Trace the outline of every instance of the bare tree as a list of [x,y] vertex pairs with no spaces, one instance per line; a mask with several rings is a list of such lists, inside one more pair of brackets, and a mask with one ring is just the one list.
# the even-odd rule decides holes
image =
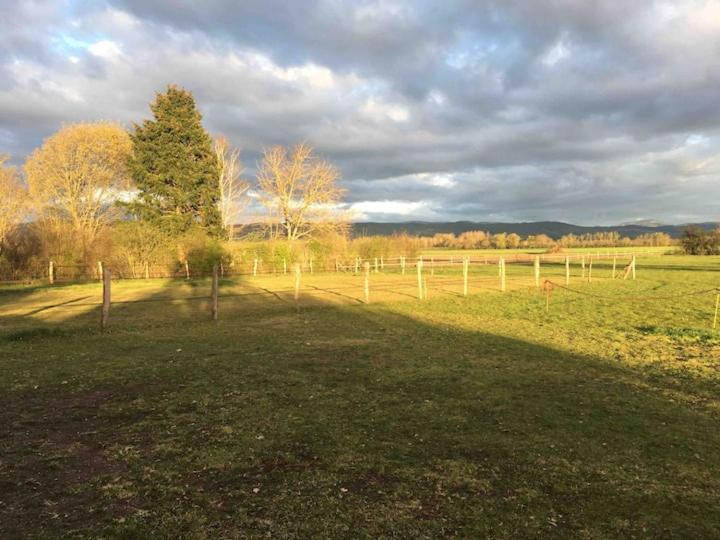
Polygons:
[[119,212],[114,203],[130,185],[126,164],[132,150],[130,138],[122,127],[112,122],[74,124],[66,126],[44,141],[42,147],[35,150],[25,163],[25,172],[33,205],[40,218],[48,224],[48,229],[63,230],[67,225],[82,249],[83,258],[87,257],[88,251],[98,234]]
[[260,200],[270,214],[270,222],[277,229],[271,228],[271,234],[282,234],[290,241],[310,236],[316,233],[344,226],[346,221],[337,208],[339,202],[344,191],[336,185],[340,172],[327,161],[314,156],[312,147],[303,143],[294,147],[288,152],[284,147],[275,147],[265,151],[258,175],[258,182],[261,193]]
[[219,166],[220,174],[219,178],[220,196],[219,206],[222,227],[232,239],[234,227],[239,221],[240,215],[247,204],[247,193],[250,185],[239,176],[244,172],[239,157],[239,149],[231,147],[226,137],[221,136],[214,139],[213,145]]
[[0,155],[0,253],[2,253],[3,245],[8,235],[16,225],[22,221],[27,208],[27,193],[21,184],[15,167],[7,166],[5,164],[9,157],[5,155]]

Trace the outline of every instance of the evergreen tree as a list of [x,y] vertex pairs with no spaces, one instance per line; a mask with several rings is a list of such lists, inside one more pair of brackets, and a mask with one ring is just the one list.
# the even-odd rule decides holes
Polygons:
[[171,84],[165,93],[158,93],[154,102],[150,106],[154,119],[144,121],[141,125],[135,124],[131,136],[134,151],[129,163],[129,169],[139,192],[136,199],[129,206],[138,217],[152,222],[171,234],[180,234],[195,226],[203,227],[210,235],[217,236],[222,234],[221,220],[218,205],[220,195],[219,182],[219,168],[210,137],[202,126],[201,117],[191,93]]

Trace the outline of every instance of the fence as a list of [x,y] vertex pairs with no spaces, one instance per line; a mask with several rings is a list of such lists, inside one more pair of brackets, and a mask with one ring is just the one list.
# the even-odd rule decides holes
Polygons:
[[[209,304],[209,319],[218,320],[222,312],[222,299],[232,297],[248,297],[254,295],[272,295],[286,302],[291,295],[295,308],[299,312],[303,293],[330,294],[366,304],[372,303],[375,294],[392,293],[424,300],[428,298],[429,284],[434,290],[469,297],[471,287],[505,292],[509,287],[530,286],[545,294],[545,309],[549,311],[551,295],[554,289],[561,289],[570,293],[606,299],[618,299],[595,292],[569,287],[570,280],[590,283],[594,280],[614,279],[635,280],[637,275],[637,257],[644,253],[546,254],[529,256],[457,258],[418,257],[411,259],[405,257],[360,259],[335,263],[333,271],[321,273],[310,260],[306,265],[295,263],[289,269],[287,264],[281,273],[263,273],[287,276],[282,287],[262,288],[258,291],[239,294],[221,294],[222,270],[219,264],[211,270],[210,294],[181,298],[160,298],[116,301],[119,305],[150,301],[206,300]],[[102,302],[68,305],[62,304],[43,308],[79,307],[84,306],[100,306],[100,326],[104,329],[108,327],[113,303],[112,284],[116,277],[111,269],[98,264],[97,271],[102,277]],[[681,294],[624,296],[622,300],[633,301],[676,298],[712,293],[716,296],[713,328],[717,327],[718,309],[720,305],[720,289],[710,288]],[[321,287],[303,284],[305,277],[316,273],[319,280],[334,275],[340,278],[341,284]],[[261,275],[259,261],[253,261],[251,272],[237,275]],[[193,277],[186,269],[182,277]]]
[[[539,254],[515,253],[504,255],[493,254],[484,256],[459,257],[449,256],[409,257],[401,256],[389,258],[380,257],[343,259],[339,258],[318,261],[310,256],[301,260],[275,259],[267,261],[259,257],[219,262],[220,277],[271,275],[288,275],[295,264],[300,264],[302,271],[312,274],[316,272],[351,272],[358,275],[367,262],[374,273],[381,271],[390,272],[394,270],[403,273],[421,263],[433,274],[436,268],[461,266],[466,259],[470,265],[496,265],[500,259],[505,263],[524,264],[537,264],[580,261],[583,268],[594,260],[611,259],[617,260],[635,256],[656,256],[661,253],[649,251],[615,252],[609,251],[565,254]],[[100,260],[91,265],[78,265],[58,264],[51,260],[44,265],[36,264],[24,279],[16,275],[0,276],[0,283],[28,283],[42,281],[50,283],[77,283],[102,280],[104,263]],[[194,278],[207,277],[212,273],[209,266],[196,267],[187,260],[168,265],[140,264],[111,264],[113,279]]]

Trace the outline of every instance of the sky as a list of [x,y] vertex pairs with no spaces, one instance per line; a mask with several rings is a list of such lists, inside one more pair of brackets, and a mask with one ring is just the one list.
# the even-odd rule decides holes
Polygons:
[[115,120],[127,127],[150,116],[148,103],[171,82],[192,90],[210,134],[224,134],[240,151],[250,181],[264,148],[306,141],[341,170],[346,206],[360,221],[521,221],[556,220],[582,224],[609,225],[646,219],[670,223],[720,220],[720,2],[700,0],[659,1],[627,0],[385,0],[379,1],[311,0],[296,1],[80,0],[51,1],[3,0],[0,12],[0,153],[9,153],[16,164],[65,122]]

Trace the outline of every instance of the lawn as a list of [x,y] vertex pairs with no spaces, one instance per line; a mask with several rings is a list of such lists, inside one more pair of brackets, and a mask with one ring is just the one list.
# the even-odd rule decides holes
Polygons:
[[0,537],[211,538],[264,537],[297,538],[577,537],[720,538],[720,333],[711,328],[720,276],[720,258],[671,256],[638,258],[637,281],[610,279],[610,260],[595,261],[591,284],[574,262],[570,290],[563,289],[564,265],[542,265],[543,278],[557,283],[549,297],[535,288],[531,265],[508,264],[508,292],[499,292],[495,265],[471,267],[468,297],[463,297],[460,265],[427,272],[428,300],[417,300],[416,270],[370,273],[370,304],[363,304],[363,277],[349,274],[304,274],[298,311],[294,302],[291,275],[232,278],[221,282],[220,321],[209,321],[209,281],[141,280],[114,282],[110,329],[98,331],[100,284],[3,288],[0,297]]

